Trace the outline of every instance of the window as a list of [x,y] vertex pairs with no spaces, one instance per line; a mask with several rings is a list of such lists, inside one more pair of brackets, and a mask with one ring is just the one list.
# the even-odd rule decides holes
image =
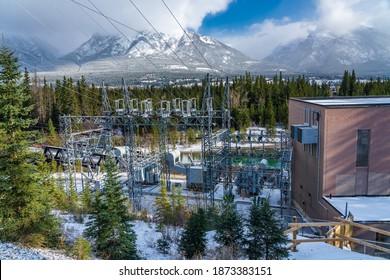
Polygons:
[[356,166],[361,167],[367,167],[368,165],[369,148],[370,144],[370,130],[358,130],[357,145],[357,151]]

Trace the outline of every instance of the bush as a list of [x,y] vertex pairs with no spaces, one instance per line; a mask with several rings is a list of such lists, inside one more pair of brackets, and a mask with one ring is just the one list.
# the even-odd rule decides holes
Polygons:
[[156,247],[158,252],[164,254],[169,254],[169,250],[171,246],[173,241],[170,234],[169,229],[167,226],[162,226],[161,230],[161,236],[157,241]]
[[47,240],[44,235],[43,235],[39,233],[35,233],[24,237],[20,241],[22,244],[28,247],[35,248],[43,248],[47,246]]
[[85,239],[81,237],[78,237],[71,248],[70,253],[72,256],[79,260],[83,260],[90,259],[91,257],[91,246],[89,242]]

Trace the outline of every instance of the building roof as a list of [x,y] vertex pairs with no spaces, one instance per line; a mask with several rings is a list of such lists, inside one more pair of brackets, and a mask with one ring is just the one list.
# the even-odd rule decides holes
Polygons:
[[346,211],[351,213],[354,217],[354,221],[364,222],[362,221],[371,222],[390,222],[390,196],[377,196],[373,197],[363,196],[357,196],[355,197],[332,197],[331,199],[328,197],[324,197],[327,201],[330,204],[339,212],[343,215],[345,215]]
[[349,107],[382,106],[390,106],[390,96],[377,96],[373,97],[368,95],[367,97],[340,97],[318,98],[291,98],[292,100],[296,100],[316,105],[328,107]]

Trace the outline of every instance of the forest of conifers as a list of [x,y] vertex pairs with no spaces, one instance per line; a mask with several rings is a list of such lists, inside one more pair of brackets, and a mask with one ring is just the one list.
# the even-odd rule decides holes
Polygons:
[[[284,78],[281,74],[269,79],[264,76],[256,76],[246,73],[246,75],[234,77],[231,81],[230,90],[231,104],[232,128],[239,130],[254,125],[273,127],[277,124],[288,126],[288,98],[293,97],[322,97],[329,96],[331,92],[329,84],[324,83],[320,85],[310,82],[303,76]],[[40,126],[46,126],[50,118],[58,129],[60,115],[102,115],[101,86],[88,82],[83,76],[78,80],[66,77],[53,83],[43,80],[35,74],[31,74],[25,71],[23,81],[26,89],[32,97],[34,108],[31,118],[37,118]],[[167,85],[163,87],[129,87],[129,91],[132,98],[144,99],[151,98],[155,107],[161,100],[171,100],[175,98],[189,99],[196,98],[200,107],[204,85],[194,84],[190,86],[179,86]],[[357,79],[354,71],[350,73],[345,71],[340,87],[338,95],[346,96],[369,95],[387,95],[390,91],[390,81],[379,78],[361,82]],[[222,79],[211,82],[211,92],[214,98],[216,109],[221,103],[224,88]],[[113,106],[114,100],[122,98],[122,88],[108,86],[107,92]]]

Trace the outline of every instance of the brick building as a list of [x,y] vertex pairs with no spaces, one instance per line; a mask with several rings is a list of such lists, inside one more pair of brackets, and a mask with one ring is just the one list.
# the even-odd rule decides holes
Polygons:
[[[332,220],[336,217],[350,213],[355,216],[355,221],[371,224],[390,231],[390,97],[359,97],[357,98],[292,98],[289,102],[289,120],[293,142],[292,183],[292,194],[294,203],[310,218],[324,220]],[[390,240],[382,236],[368,236],[360,232],[361,237],[373,240]]]

